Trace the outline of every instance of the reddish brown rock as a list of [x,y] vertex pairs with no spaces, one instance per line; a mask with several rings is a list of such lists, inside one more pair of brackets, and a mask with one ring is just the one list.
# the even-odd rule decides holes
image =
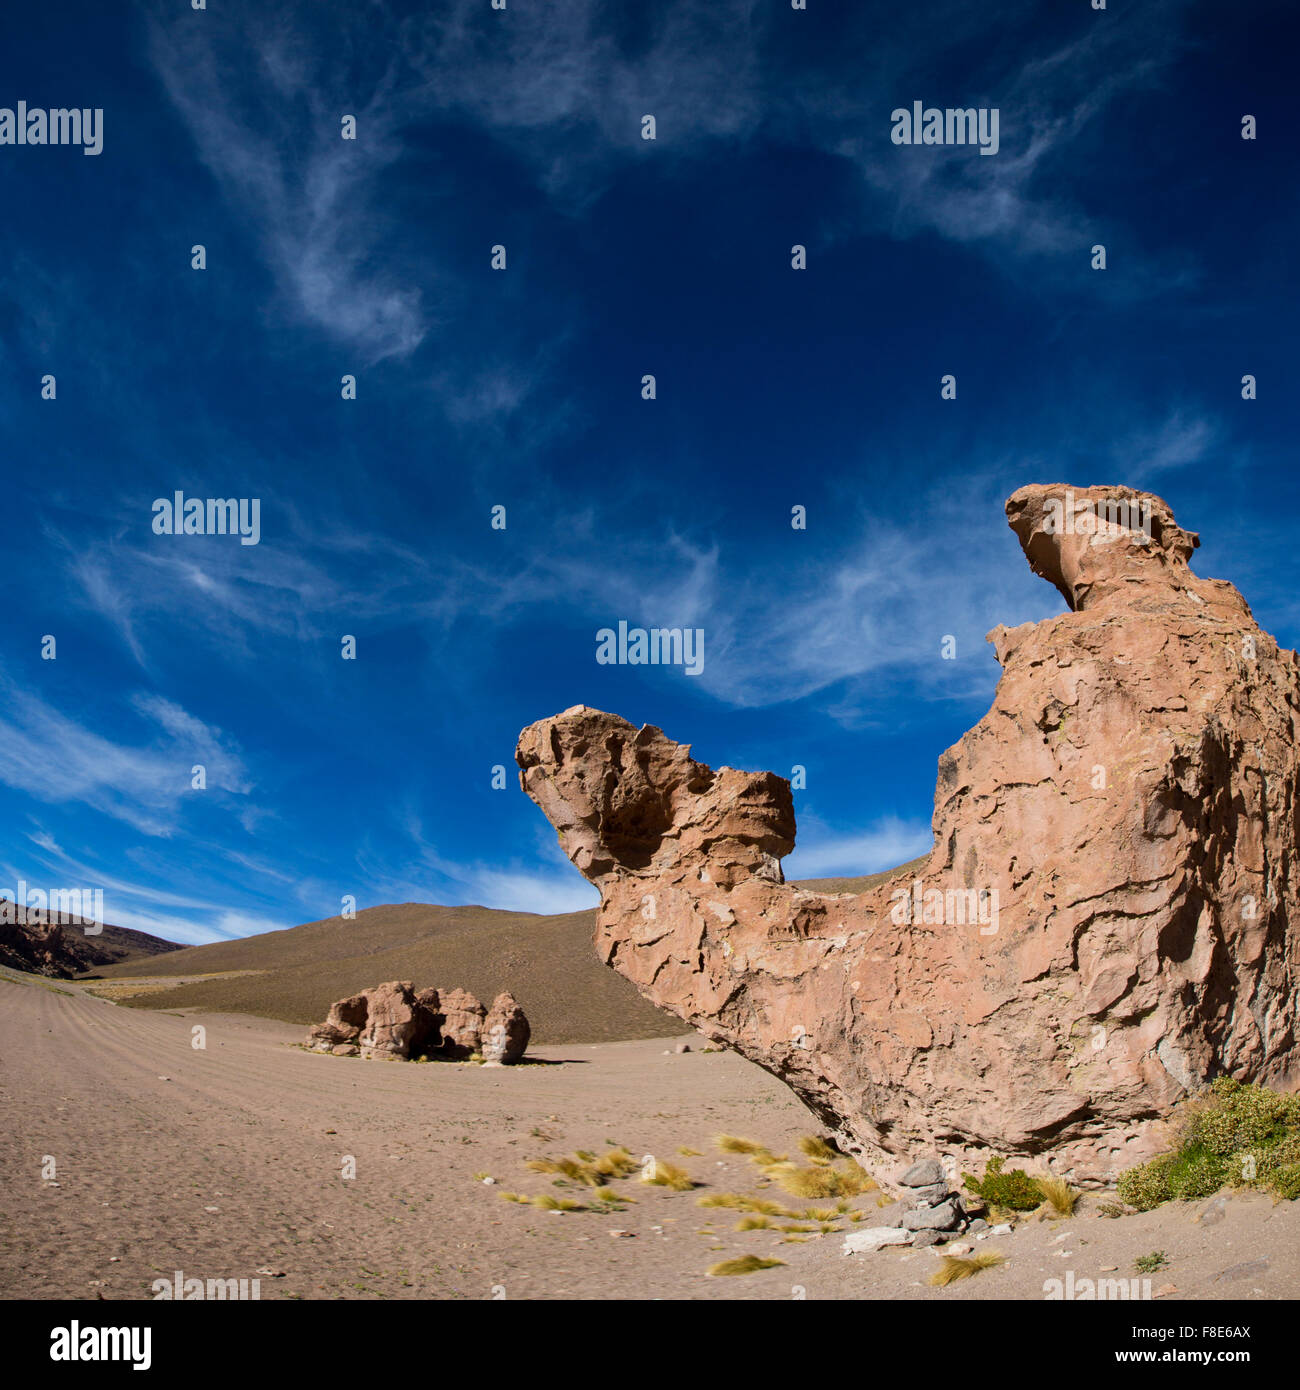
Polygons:
[[406,1060],[427,1051],[436,1040],[435,1019],[416,997],[410,982],[388,982],[333,1004],[324,1023],[313,1027],[309,1032],[308,1046],[315,1050],[387,1060]]
[[1300,864],[1296,864],[1300,671],[1296,656],[1259,629],[1234,586],[1193,576],[1187,562],[1199,539],[1178,527],[1163,500],[1127,488],[1024,487],[1007,502],[1008,518],[1034,570],[1061,590],[1070,612],[989,635],[1004,670],[989,714],[938,761],[933,852],[920,872],[855,895],[828,895],[785,885],[780,866],[796,835],[789,785],[774,774],[709,769],[658,730],[580,706],[524,730],[517,751],[522,785],[556,827],[569,858],[601,891],[596,950],[650,999],[784,1079],[846,1145],[869,1158],[916,1153],[1050,1155],[1055,1169],[1086,1183],[1106,1179],[1159,1148],[1169,1108],[1218,1073],[1290,1088],[1295,1082]]
[[368,1010],[366,1022],[358,1040],[362,1055],[370,1058],[405,1060],[417,1052],[431,1030],[432,1020],[416,1000],[411,981],[384,983],[366,992]]
[[463,1060],[480,1053],[487,1009],[471,994],[459,988],[442,993],[439,1014],[441,1036],[440,1055],[453,1060]]
[[481,1050],[485,1063],[489,1065],[510,1065],[519,1061],[524,1055],[530,1036],[530,1026],[522,1009],[512,994],[505,991],[496,997],[483,1023]]
[[356,1046],[367,1019],[367,997],[364,992],[335,1002],[331,1006],[325,1022],[314,1026],[309,1030],[308,1045],[312,1050],[329,1052],[336,1049]]

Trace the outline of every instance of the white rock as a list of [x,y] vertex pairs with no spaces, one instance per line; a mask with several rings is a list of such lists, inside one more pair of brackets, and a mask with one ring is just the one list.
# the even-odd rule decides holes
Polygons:
[[848,1255],[859,1253],[870,1253],[888,1245],[909,1245],[913,1234],[897,1227],[871,1227],[854,1231],[846,1234],[843,1243],[843,1254]]
[[1014,1227],[1009,1223],[1004,1223],[992,1227],[989,1234],[994,1235],[1006,1235],[1012,1233]]

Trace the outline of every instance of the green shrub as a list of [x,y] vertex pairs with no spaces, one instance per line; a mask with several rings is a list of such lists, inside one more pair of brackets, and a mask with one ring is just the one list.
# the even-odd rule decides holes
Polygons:
[[963,1175],[964,1188],[983,1198],[991,1206],[1013,1211],[1027,1211],[1036,1209],[1045,1199],[1039,1183],[1022,1170],[1002,1171],[1006,1159],[995,1157],[988,1161],[983,1179],[978,1180],[970,1175]]
[[1208,1097],[1191,1105],[1181,1136],[1186,1146],[1196,1146],[1218,1156],[1228,1156],[1254,1148],[1267,1147],[1285,1136],[1300,1123],[1300,1098],[1282,1095],[1259,1086],[1245,1085],[1229,1078],[1218,1078],[1210,1085]]
[[1119,1198],[1139,1210],[1149,1210],[1167,1200],[1196,1200],[1210,1195],[1226,1184],[1267,1189],[1290,1201],[1300,1196],[1300,1097],[1279,1094],[1262,1087],[1221,1078],[1212,1083],[1205,1094],[1188,1106],[1177,1129],[1177,1148],[1121,1175],[1118,1184]]
[[1122,1202],[1141,1211],[1147,1211],[1172,1198],[1167,1170],[1178,1155],[1172,1153],[1159,1156],[1147,1163],[1128,1170],[1121,1175],[1117,1184],[1118,1194]]
[[1179,1200],[1194,1200],[1212,1195],[1232,1179],[1233,1173],[1230,1159],[1191,1146],[1179,1152],[1166,1170],[1167,1180],[1172,1197]]

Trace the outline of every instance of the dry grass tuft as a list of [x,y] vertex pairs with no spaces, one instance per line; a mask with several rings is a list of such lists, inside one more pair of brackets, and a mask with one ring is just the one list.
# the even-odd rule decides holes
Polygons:
[[944,1256],[942,1264],[930,1277],[927,1282],[932,1286],[943,1287],[955,1282],[972,1277],[983,1270],[998,1266],[1004,1262],[1005,1256],[997,1252],[985,1252],[969,1257]]
[[786,1161],[774,1154],[764,1146],[753,1141],[734,1136],[717,1135],[714,1142],[717,1148],[723,1152],[747,1157],[759,1167],[764,1167],[771,1164]]
[[743,1275],[783,1265],[785,1262],[776,1259],[762,1258],[751,1254],[718,1263],[708,1269],[707,1274],[711,1276],[730,1276]]
[[764,1174],[792,1195],[804,1198],[840,1198],[856,1196],[876,1188],[876,1182],[851,1158],[841,1158],[833,1163],[804,1167],[788,1162],[779,1162],[763,1167]]
[[798,1147],[812,1162],[822,1164],[831,1162],[838,1156],[835,1149],[825,1140],[818,1136],[807,1136],[798,1140]]
[[685,1169],[661,1159],[655,1159],[641,1172],[641,1180],[649,1184],[666,1187],[678,1191],[692,1190],[696,1185]]
[[1067,1181],[1059,1177],[1044,1177],[1037,1180],[1047,1205],[1059,1216],[1068,1217],[1073,1215],[1080,1193],[1071,1187]]
[[623,1148],[615,1148],[594,1161],[580,1153],[573,1158],[549,1159],[544,1158],[528,1160],[525,1166],[532,1171],[545,1174],[555,1174],[584,1186],[602,1187],[611,1179],[625,1178],[635,1171],[638,1165],[632,1155]]
[[587,1210],[579,1203],[569,1198],[558,1198],[550,1194],[543,1194],[533,1198],[531,1204],[539,1210],[563,1212],[573,1212]]
[[779,1203],[764,1198],[725,1193],[723,1194],[708,1194],[697,1199],[697,1205],[702,1207],[723,1208],[741,1211],[749,1211],[776,1217],[795,1218],[800,1214],[789,1210]]
[[737,1222],[734,1228],[737,1232],[744,1232],[754,1230],[764,1230],[773,1229],[773,1221],[765,1215],[748,1215]]

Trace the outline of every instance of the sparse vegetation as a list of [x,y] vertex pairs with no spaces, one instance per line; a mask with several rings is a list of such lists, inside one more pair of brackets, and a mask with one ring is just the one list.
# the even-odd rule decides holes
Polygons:
[[1266,1088],[1219,1077],[1205,1094],[1185,1107],[1176,1126],[1177,1148],[1123,1174],[1117,1186],[1120,1199],[1143,1212],[1170,1200],[1192,1200],[1207,1197],[1226,1185],[1263,1188],[1288,1201],[1300,1197],[1300,1096],[1279,1094]]
[[662,1159],[655,1159],[641,1172],[641,1180],[652,1185],[667,1187],[673,1190],[686,1191],[694,1188],[697,1184],[684,1169]]
[[753,1141],[734,1136],[718,1135],[715,1139],[715,1145],[721,1152],[748,1157],[759,1166],[763,1167],[783,1160],[772,1154],[770,1150]]
[[831,1163],[837,1156],[836,1150],[824,1139],[818,1136],[807,1136],[798,1140],[798,1147],[809,1159],[816,1163]]
[[784,1265],[783,1261],[750,1254],[712,1265],[707,1272],[709,1276],[734,1276],[747,1274]]
[[787,1162],[776,1162],[763,1168],[764,1174],[792,1195],[804,1198],[821,1198],[855,1196],[878,1187],[873,1179],[851,1158],[841,1158],[834,1163],[819,1164],[803,1167]]
[[1046,1203],[1057,1216],[1069,1217],[1074,1214],[1075,1208],[1081,1194],[1064,1179],[1054,1176],[1049,1176],[1036,1179]]
[[540,1211],[587,1211],[581,1202],[575,1202],[572,1197],[552,1197],[549,1192],[543,1192],[541,1196],[533,1198],[533,1205]]
[[1166,1267],[1169,1262],[1166,1254],[1162,1251],[1156,1251],[1139,1257],[1134,1261],[1135,1269],[1141,1274],[1152,1274]]
[[584,1159],[580,1154],[572,1158],[550,1159],[543,1158],[528,1160],[525,1166],[533,1172],[558,1175],[562,1178],[586,1186],[597,1188],[607,1185],[610,1180],[629,1177],[638,1166],[633,1156],[624,1149],[614,1148],[596,1160]]
[[698,1198],[696,1204],[702,1207],[723,1208],[742,1211],[752,1211],[771,1216],[795,1219],[800,1214],[786,1208],[779,1203],[765,1198],[729,1193],[713,1193]]
[[634,1203],[634,1199],[609,1187],[601,1187],[596,1189],[593,1196],[607,1208],[616,1210],[621,1209],[624,1204]]
[[931,1275],[927,1282],[932,1286],[943,1287],[955,1282],[972,1277],[982,1271],[1002,1264],[1006,1258],[1001,1253],[989,1251],[968,1257],[952,1256],[944,1256],[940,1268]]
[[963,1185],[967,1190],[984,1199],[991,1207],[1012,1212],[1032,1211],[1043,1203],[1045,1195],[1040,1182],[1019,1168],[1004,1172],[1005,1159],[998,1156],[988,1159],[983,1179],[977,1179],[970,1175],[963,1175]]

